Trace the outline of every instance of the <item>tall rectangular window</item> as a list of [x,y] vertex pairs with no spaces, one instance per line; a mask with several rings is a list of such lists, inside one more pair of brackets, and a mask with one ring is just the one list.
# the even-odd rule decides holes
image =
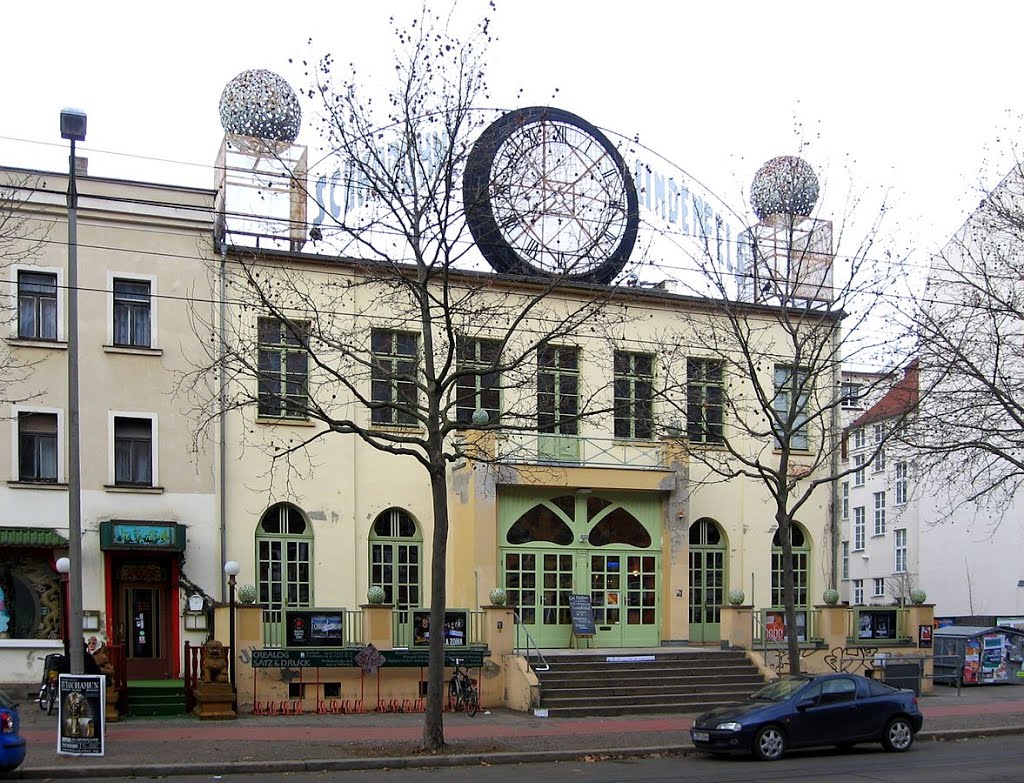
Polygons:
[[850,485],[848,481],[843,481],[841,487],[841,519],[849,519],[850,499]]
[[853,448],[856,449],[864,448],[866,443],[865,432],[863,428],[858,428],[853,431]]
[[878,449],[878,451],[873,461],[873,472],[876,473],[884,472],[887,463],[886,456],[886,452],[884,448]]
[[865,527],[866,523],[865,507],[859,506],[853,509],[854,513],[853,530],[853,551],[862,551],[865,546],[866,531]]
[[860,399],[862,392],[862,384],[851,381],[843,381],[841,386],[842,402],[843,407],[860,407]]
[[864,586],[863,579],[853,580],[853,603],[856,605],[860,605],[864,604]]
[[577,347],[545,345],[538,349],[538,370],[537,393],[538,427],[540,432],[564,435],[578,435],[579,397],[579,353]]
[[895,556],[894,569],[895,573],[905,573],[908,569],[907,529],[896,529],[894,532],[894,552]]
[[374,404],[371,413],[371,421],[374,425],[404,427],[417,426],[417,400],[418,334],[379,329],[374,329],[371,333],[372,366],[371,375],[371,397]]
[[881,423],[873,425],[873,440],[875,444],[879,444],[882,442],[884,435],[884,427]]
[[151,347],[151,306],[150,283],[146,281],[113,279],[113,341],[115,346],[140,347]]
[[782,365],[777,365],[774,370],[774,388],[773,408],[776,414],[772,421],[776,436],[776,442],[778,446],[788,433],[790,448],[798,450],[806,450],[809,444],[807,423],[808,419],[807,413],[809,402],[809,377],[806,369]]
[[894,469],[895,479],[894,485],[895,495],[895,505],[903,505],[907,503],[908,495],[908,463],[904,461],[895,463]]
[[841,578],[845,580],[849,579],[849,556],[850,546],[848,541],[841,541]]
[[854,455],[854,466],[857,468],[853,474],[854,478],[854,487],[862,487],[865,483],[865,473],[864,468],[865,456],[862,454]]
[[[258,411],[260,416],[303,419],[307,418],[308,355],[299,336],[288,323],[275,318],[263,317],[258,320]],[[309,327],[307,321],[292,322],[294,329],[303,331]]]
[[18,480],[26,482],[53,483],[57,482],[58,448],[57,431],[58,427],[56,414],[21,412],[18,415]]
[[645,439],[653,437],[653,354],[615,351],[613,360],[614,368],[614,434],[616,438],[627,438]]
[[470,374],[458,377],[457,383],[456,416],[459,423],[465,425],[471,424],[475,410],[481,410],[488,414],[488,423],[495,424],[500,414],[500,375],[495,372],[481,372],[487,368],[496,366],[500,359],[500,342],[496,340],[469,338],[459,338],[457,345],[457,365],[459,370],[473,371]]
[[18,337],[24,339],[57,340],[57,274],[18,271]]
[[873,493],[874,509],[874,536],[884,535],[886,531],[886,492],[882,491]]
[[690,442],[707,443],[721,443],[723,439],[724,405],[723,363],[719,360],[691,358],[687,360],[687,434]]
[[885,578],[873,578],[873,597],[884,597],[885,593]]
[[114,417],[114,475],[115,485],[134,486],[152,486],[153,446],[152,420],[142,418]]

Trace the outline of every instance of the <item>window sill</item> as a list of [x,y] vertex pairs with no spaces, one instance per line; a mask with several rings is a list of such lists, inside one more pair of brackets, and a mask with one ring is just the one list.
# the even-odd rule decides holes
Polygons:
[[104,345],[103,350],[107,353],[152,356],[162,356],[163,350],[158,348],[110,345]]
[[12,346],[53,350],[67,350],[68,345],[66,341],[43,340],[17,337],[9,337],[6,342]]
[[8,486],[15,489],[32,489],[51,490],[66,491],[68,488],[68,484],[59,482],[40,482],[16,480],[9,480],[7,483]]
[[[417,426],[410,426],[406,427],[398,426],[371,425],[369,429],[370,434],[376,433],[381,434],[412,435],[417,436],[421,436],[425,434],[425,429]],[[569,436],[573,438],[578,436]]]
[[104,485],[104,491],[112,493],[126,493],[149,494],[162,494],[165,488],[158,486],[144,486],[122,485]]
[[298,418],[278,417],[271,417],[263,416],[256,418],[255,423],[259,425],[269,425],[267,426],[280,425],[306,427],[310,427],[315,426],[315,422],[307,418],[303,419]]
[[4,638],[0,640],[0,649],[15,649],[42,650],[54,650],[63,649],[64,642],[60,640],[48,639],[12,638]]

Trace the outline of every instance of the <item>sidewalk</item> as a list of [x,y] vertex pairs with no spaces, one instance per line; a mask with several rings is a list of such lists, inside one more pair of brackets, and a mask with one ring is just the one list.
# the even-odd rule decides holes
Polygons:
[[[472,718],[462,714],[445,714],[445,735],[448,746],[441,755],[418,754],[423,714],[304,715],[280,717],[242,716],[236,721],[201,722],[192,718],[134,718],[108,725],[105,757],[69,757],[56,754],[56,716],[46,716],[31,702],[22,705],[22,728],[29,744],[28,758],[13,778],[63,778],[101,776],[278,772],[320,769],[344,769],[564,760],[587,756],[654,753],[682,753],[693,749],[687,733],[694,715],[638,716],[578,719],[551,719],[500,709],[482,711]],[[920,697],[925,726],[917,741],[1024,732],[1024,686],[996,685],[956,689],[936,686],[936,694]]]

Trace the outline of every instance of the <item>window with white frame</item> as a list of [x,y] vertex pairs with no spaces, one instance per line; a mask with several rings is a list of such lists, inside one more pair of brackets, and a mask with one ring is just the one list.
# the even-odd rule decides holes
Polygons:
[[843,481],[841,487],[841,519],[849,519],[850,497],[850,486],[848,481]]
[[908,568],[907,529],[897,529],[894,531],[895,555],[894,571],[897,573],[906,573]]
[[882,491],[873,493],[874,507],[874,535],[879,536],[884,535],[886,531],[886,492]]
[[841,578],[845,580],[849,579],[849,555],[850,547],[848,541],[841,541]]
[[885,593],[885,578],[873,578],[873,597],[884,597]]
[[873,440],[876,445],[882,442],[884,435],[884,428],[882,424],[874,424],[873,427]]
[[864,579],[857,579],[853,581],[853,603],[859,605],[864,603]]
[[17,274],[18,337],[22,339],[56,341],[58,334],[57,303],[58,280],[56,273],[50,273],[19,270]]
[[843,381],[841,387],[842,403],[843,407],[858,407],[860,404],[860,400],[862,393],[862,384],[852,381]]
[[114,278],[112,283],[113,287],[113,345],[121,347],[148,348],[152,347],[151,334],[151,290],[149,281]]
[[18,480],[24,482],[47,483],[56,483],[58,479],[58,418],[56,413],[31,412],[19,411],[17,416],[18,430]]
[[876,473],[884,472],[886,465],[886,453],[884,448],[881,448],[877,453],[873,461],[873,472]]
[[895,477],[894,487],[895,493],[895,505],[903,505],[907,503],[908,491],[908,463],[904,461],[895,463]]
[[866,443],[865,432],[863,428],[858,428],[853,431],[853,448],[857,449],[864,448]]
[[853,509],[854,514],[853,527],[853,547],[854,551],[862,551],[865,546],[866,531],[865,528],[865,509],[862,505]]
[[806,450],[809,446],[807,422],[811,382],[808,369],[776,364],[774,372],[774,396],[772,405],[775,415],[772,419],[773,427],[776,431],[776,446],[788,435],[790,448],[798,450]]
[[862,487],[865,483],[865,472],[864,468],[865,458],[864,454],[854,455],[854,465],[856,469],[853,475],[855,479],[853,483],[855,487]]
[[150,418],[140,418],[125,416],[115,416],[113,422],[114,448],[114,485],[119,486],[153,486],[153,462],[154,421]]

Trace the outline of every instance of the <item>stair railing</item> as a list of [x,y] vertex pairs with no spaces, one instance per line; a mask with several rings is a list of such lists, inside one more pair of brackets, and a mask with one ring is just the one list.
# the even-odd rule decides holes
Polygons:
[[540,664],[533,667],[535,671],[548,671],[550,667],[530,633],[525,627],[519,614],[513,609],[513,615],[516,628],[516,637],[515,652],[518,656],[523,648],[520,642],[520,632],[524,635],[526,639],[525,653],[524,657],[529,657],[531,648],[535,651]]

